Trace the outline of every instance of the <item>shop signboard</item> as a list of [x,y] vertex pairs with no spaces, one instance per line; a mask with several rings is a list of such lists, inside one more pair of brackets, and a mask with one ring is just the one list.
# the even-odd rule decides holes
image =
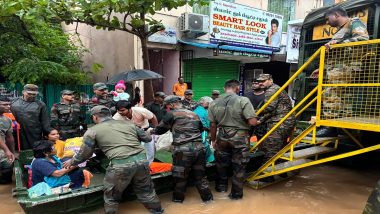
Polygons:
[[292,24],[288,24],[287,41],[286,51],[287,53],[286,58],[286,62],[289,63],[298,63],[299,51],[299,45],[302,22],[298,23]]
[[210,43],[222,45],[228,45],[272,51],[280,51],[283,16],[266,11],[239,4],[232,3],[220,0],[211,1],[210,8]]
[[166,27],[165,30],[162,30],[157,32],[149,37],[148,40],[149,42],[153,42],[171,44],[177,44],[176,29],[172,27]]

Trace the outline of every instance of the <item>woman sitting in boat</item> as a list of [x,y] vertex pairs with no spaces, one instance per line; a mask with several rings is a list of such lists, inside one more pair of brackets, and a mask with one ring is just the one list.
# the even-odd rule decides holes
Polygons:
[[53,128],[52,127],[49,131],[49,133],[45,138],[53,143],[55,151],[56,151],[56,156],[61,159],[62,159],[64,155],[65,141],[59,140],[60,136],[58,130]]
[[47,183],[52,188],[65,185],[71,183],[70,187],[74,189],[82,186],[84,180],[84,176],[82,170],[77,167],[71,167],[67,169],[63,168],[61,160],[54,154],[56,154],[53,142],[46,140],[43,140],[35,142],[33,150],[35,159],[32,162],[32,179],[33,185],[43,182]]

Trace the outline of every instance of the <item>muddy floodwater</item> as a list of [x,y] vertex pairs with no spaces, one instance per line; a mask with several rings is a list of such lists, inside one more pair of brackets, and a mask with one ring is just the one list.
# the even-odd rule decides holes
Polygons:
[[[189,187],[184,204],[176,204],[171,202],[171,193],[159,195],[166,214],[209,214],[213,213],[222,214],[244,213],[265,214],[361,214],[366,202],[366,201],[376,182],[380,177],[380,168],[362,169],[354,169],[340,166],[328,165],[321,165],[302,170],[300,174],[287,180],[265,188],[261,190],[255,190],[245,187],[244,192],[244,200],[232,201],[227,198],[228,193],[217,193],[213,190],[214,196],[214,202],[207,204],[202,203],[195,187]],[[15,200],[11,196],[11,191],[12,185],[2,185],[0,188],[1,213],[24,213]],[[136,201],[122,203],[119,210],[121,214],[141,214],[148,213],[141,204]],[[103,213],[102,207],[97,210],[90,212],[92,214]]]

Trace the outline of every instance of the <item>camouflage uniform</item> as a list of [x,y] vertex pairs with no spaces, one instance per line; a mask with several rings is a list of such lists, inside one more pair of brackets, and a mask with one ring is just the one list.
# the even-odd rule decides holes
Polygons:
[[[104,190],[105,212],[108,214],[118,212],[118,205],[122,198],[122,194],[131,182],[137,197],[147,209],[154,213],[162,213],[161,204],[159,199],[155,192],[154,186],[150,176],[150,171],[144,148],[141,146],[140,141],[147,142],[151,141],[151,136],[147,135],[145,132],[138,128],[131,121],[119,121],[109,118],[87,130],[83,138],[83,143],[81,149],[72,159],[72,165],[76,165],[84,161],[92,155],[96,145],[102,150],[110,161],[110,163],[106,170],[106,174],[104,178]],[[107,109],[103,106],[97,106]]]
[[113,105],[113,101],[111,96],[110,95],[104,98],[104,97],[94,95],[90,102],[89,101],[88,107],[89,105],[89,110],[96,106],[101,105],[105,106],[109,108],[111,108]]
[[[110,95],[105,97],[105,98],[103,97],[94,95],[90,101],[87,105],[87,110],[86,115],[89,116],[90,116],[90,110],[94,107],[97,106],[102,105],[108,107],[111,111],[112,114],[116,113],[116,110],[114,106],[113,107],[114,103],[112,98]],[[90,117],[90,121],[86,120],[87,124],[92,123],[92,121],[91,117]]]
[[[13,171],[12,164],[9,163],[4,151],[0,148],[0,184],[9,183],[13,182],[12,181],[12,175]],[[0,140],[6,144],[6,138],[7,136],[12,135],[13,130],[12,129],[12,121],[8,118],[6,116],[0,115]]]
[[[198,116],[193,112],[183,109],[179,109],[177,110],[173,110],[167,113],[155,130],[155,134],[163,134],[170,130],[172,131],[173,137],[172,150],[173,148],[173,167],[172,174],[174,179],[175,187],[173,194],[173,201],[178,202],[182,202],[185,198],[184,194],[186,190],[186,184],[191,170],[195,177],[195,184],[203,201],[207,201],[212,200],[213,196],[209,188],[208,182],[205,175],[206,157],[206,151],[201,138],[202,125]],[[168,96],[169,99],[177,96]]]
[[193,111],[197,106],[198,104],[197,102],[193,100],[189,101],[185,99],[184,98],[181,102],[183,106],[183,108],[189,110],[189,111]]
[[374,189],[371,193],[368,199],[365,207],[363,211],[363,214],[376,214],[380,213],[380,180],[379,180],[376,185]]
[[62,102],[63,103],[58,103],[53,105],[51,109],[51,127],[58,129],[63,140],[65,140],[69,138],[72,138],[81,136],[80,130],[80,126],[83,121],[83,119],[80,105],[75,103],[70,104],[66,104]]
[[[360,59],[365,53],[359,48],[351,47],[349,48],[342,49],[343,53],[341,54],[334,54],[334,50],[330,51],[326,56],[325,70],[326,74],[326,83],[334,84],[343,83],[351,83],[356,78],[355,75],[360,75],[362,63]],[[352,94],[347,92],[346,88],[340,87],[325,87],[322,103],[323,103],[323,116],[329,118],[335,118],[343,114],[346,116],[351,116],[353,112],[353,107]],[[340,28],[337,33],[333,36],[331,41],[334,40],[338,43],[344,43],[369,40],[369,38],[366,26],[358,17],[349,19],[347,23]],[[349,59],[349,63],[344,61]]]
[[[107,93],[109,94],[105,94],[105,96],[98,96],[95,94],[90,101],[87,106],[87,114],[88,116],[90,111],[93,107],[101,105],[108,107],[111,111],[111,112],[113,115],[116,111],[115,107],[112,105],[114,105],[113,96],[111,93]],[[108,88],[106,84],[101,82],[100,82],[93,84],[93,89],[96,94],[96,90],[103,91],[108,91]],[[92,122],[92,119],[91,121],[88,122]]]
[[253,106],[248,98],[239,96],[235,94],[231,94],[227,93],[220,96],[220,97],[210,104],[208,117],[211,123],[216,123],[218,127],[217,144],[215,150],[215,155],[217,171],[216,190],[220,192],[227,191],[228,183],[228,168],[231,164],[232,166],[233,173],[231,194],[232,198],[243,198],[243,186],[245,174],[245,167],[249,160],[249,134],[248,134],[250,127],[246,120],[256,117]]
[[[296,121],[294,113],[289,118],[282,123],[276,130],[265,139],[261,148],[264,153],[264,163],[278,153],[287,143],[287,139],[290,135],[294,129]],[[260,123],[266,123],[268,131],[272,129],[282,118],[292,110],[292,103],[288,94],[284,91],[282,91],[279,96],[275,99],[263,110],[262,115],[260,119]],[[280,88],[277,84],[272,84],[265,92],[265,102],[267,102]]]

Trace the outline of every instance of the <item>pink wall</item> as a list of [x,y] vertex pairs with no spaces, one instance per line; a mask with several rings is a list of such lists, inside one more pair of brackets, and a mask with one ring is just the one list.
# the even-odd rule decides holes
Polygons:
[[163,83],[163,89],[165,93],[169,95],[173,94],[172,91],[172,86],[178,81],[179,73],[179,51],[173,50],[164,50],[164,57],[163,74],[165,77]]

